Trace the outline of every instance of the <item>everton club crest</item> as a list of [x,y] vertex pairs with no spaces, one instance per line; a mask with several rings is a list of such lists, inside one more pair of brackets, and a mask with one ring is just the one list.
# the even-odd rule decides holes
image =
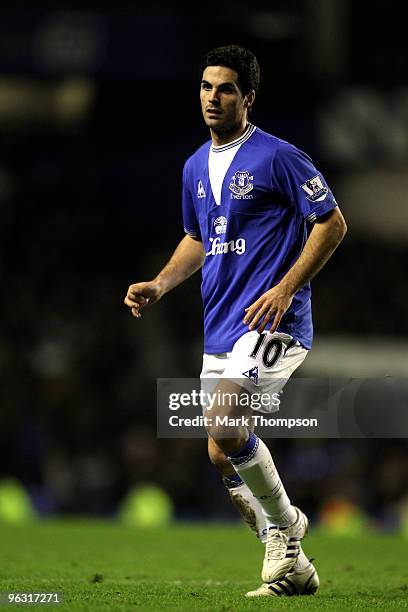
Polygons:
[[247,197],[253,197],[247,195],[253,188],[253,183],[250,181],[254,180],[252,175],[251,177],[248,171],[237,171],[233,176],[229,188],[234,195],[230,197],[242,198]]

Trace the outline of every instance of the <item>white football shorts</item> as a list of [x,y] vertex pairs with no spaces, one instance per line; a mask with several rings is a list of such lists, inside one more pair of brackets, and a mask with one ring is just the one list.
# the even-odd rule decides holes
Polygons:
[[[301,344],[288,334],[277,332],[271,333],[266,331],[260,334],[255,330],[246,333],[237,340],[231,352],[216,354],[208,354],[204,353],[202,371],[200,375],[202,390],[208,393],[213,393],[220,379],[230,379],[252,394],[262,394],[262,403],[257,402],[257,411],[271,413],[279,410],[279,404],[271,398],[278,395],[294,371],[304,360],[308,352]],[[267,395],[271,397],[270,402],[264,400]]]

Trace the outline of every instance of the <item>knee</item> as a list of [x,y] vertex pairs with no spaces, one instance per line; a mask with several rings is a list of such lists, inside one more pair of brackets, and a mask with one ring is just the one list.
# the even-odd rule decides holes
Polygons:
[[232,455],[242,448],[245,444],[248,437],[248,430],[244,427],[224,425],[212,425],[212,424],[206,428],[209,439],[209,452],[211,461],[212,453],[216,458],[219,454],[226,455]]
[[218,469],[224,473],[226,469],[229,472],[232,465],[227,456],[232,455],[241,449],[245,444],[247,438],[243,436],[232,439],[216,439],[216,441],[211,437],[209,437],[208,446],[208,454],[213,465]]
[[220,472],[224,473],[226,470],[229,471],[231,470],[231,464],[227,457],[221,448],[216,444],[212,438],[209,438],[208,443],[208,454],[211,462]]
[[[233,433],[216,430],[214,431],[208,431],[209,439],[209,453],[214,453],[216,455],[220,454],[229,456],[234,454],[244,447],[248,437],[247,431],[235,431]],[[211,445],[211,452],[210,449],[210,443]]]

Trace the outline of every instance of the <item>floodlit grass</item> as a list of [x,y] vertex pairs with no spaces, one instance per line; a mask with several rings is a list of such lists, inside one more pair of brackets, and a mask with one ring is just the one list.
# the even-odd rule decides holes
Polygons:
[[[321,589],[315,597],[244,599],[245,592],[260,585],[260,572],[263,548],[246,528],[211,524],[187,525],[180,524],[163,529],[141,531],[106,522],[72,520],[36,523],[29,526],[0,526],[0,591],[27,592],[63,591],[64,603],[60,606],[46,606],[46,610],[98,611],[171,610],[208,610],[212,612],[229,612],[264,609],[311,610],[367,610],[392,611],[408,608],[408,567],[407,542],[397,536],[366,535],[358,538],[343,538],[312,533],[305,542],[305,552],[314,558],[321,582]],[[44,606],[29,606],[36,609]]]

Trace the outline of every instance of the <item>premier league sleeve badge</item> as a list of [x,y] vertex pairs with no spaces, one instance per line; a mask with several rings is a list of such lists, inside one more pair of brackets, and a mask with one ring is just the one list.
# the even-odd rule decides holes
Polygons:
[[307,194],[307,199],[313,202],[322,201],[326,198],[328,192],[328,188],[323,185],[320,175],[316,175],[316,176],[308,180],[301,185],[302,190]]

